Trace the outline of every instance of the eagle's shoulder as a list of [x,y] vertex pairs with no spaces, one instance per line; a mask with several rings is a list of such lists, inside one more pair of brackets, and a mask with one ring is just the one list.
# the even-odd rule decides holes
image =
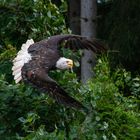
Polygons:
[[50,51],[57,52],[58,51],[57,47],[54,46],[56,45],[52,45],[47,41],[49,40],[46,39],[42,40],[31,45],[28,49],[28,51],[29,53],[40,52],[43,54],[45,53],[43,52],[49,52]]
[[35,43],[29,46],[31,47],[28,48],[28,52],[31,53],[35,51],[38,51],[44,49],[45,50],[47,46],[48,45],[40,42],[37,42]]

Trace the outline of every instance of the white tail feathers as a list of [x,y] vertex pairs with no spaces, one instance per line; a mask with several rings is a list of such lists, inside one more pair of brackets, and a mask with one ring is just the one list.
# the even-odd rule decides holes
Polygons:
[[21,81],[22,79],[21,70],[25,63],[27,63],[31,60],[31,56],[28,52],[28,47],[29,49],[30,45],[34,44],[34,43],[33,39],[29,39],[31,40],[27,40],[25,44],[22,44],[21,50],[17,53],[17,55],[13,61],[13,65],[12,69],[13,73],[12,73],[14,77],[15,82],[17,83]]

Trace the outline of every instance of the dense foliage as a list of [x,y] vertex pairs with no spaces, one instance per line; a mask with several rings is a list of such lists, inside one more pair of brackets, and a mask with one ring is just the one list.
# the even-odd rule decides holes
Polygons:
[[[43,139],[48,139],[50,140],[59,139],[61,140],[66,138],[71,140],[76,139],[82,140],[102,139],[106,140],[106,139],[137,140],[140,136],[140,126],[139,101],[137,97],[140,91],[134,89],[133,83],[131,86],[132,92],[132,96],[128,98],[123,96],[119,91],[119,85],[126,83],[121,80],[125,75],[125,80],[131,78],[127,72],[122,70],[121,72],[116,71],[111,74],[110,69],[108,63],[106,59],[99,59],[98,63],[95,69],[96,74],[95,78],[90,80],[87,85],[83,86],[78,82],[75,74],[67,72],[67,71],[62,74],[58,75],[58,80],[63,87],[82,102],[89,108],[89,113],[87,114],[82,113],[82,112],[67,108],[57,104],[44,93],[39,93],[31,88],[22,84],[18,85],[6,83],[4,76],[1,76],[0,81],[0,101],[1,105],[0,110],[1,115],[0,122],[1,135],[0,136],[1,139],[23,139],[27,140],[36,139],[36,140]],[[137,77],[130,82],[132,82],[139,79],[139,77]],[[140,87],[137,82],[137,89]],[[61,82],[59,81],[61,76]],[[67,85],[65,84],[67,81]],[[134,91],[135,95],[133,95]]]
[[32,38],[36,40],[37,41],[52,35],[61,33],[63,32],[67,32],[67,29],[66,29],[64,16],[66,11],[65,12],[67,4],[64,1],[63,4],[58,7],[49,0],[34,0],[36,1],[30,0],[6,0],[0,2],[0,28],[1,26],[0,33],[0,41],[1,45],[6,45],[9,43],[17,47],[20,47],[23,42],[25,42],[28,38]]
[[[111,71],[107,56],[100,57],[94,70],[97,75],[89,81],[86,85],[82,85],[77,78],[76,74],[66,71],[58,71],[50,73],[53,78],[57,80],[59,84],[75,98],[82,102],[89,110],[88,115],[80,111],[65,107],[62,105],[58,104],[45,93],[41,93],[29,86],[22,83],[16,85],[13,80],[12,73],[11,75],[12,60],[20,46],[28,38],[32,38],[36,41],[58,33],[64,33],[68,32],[64,19],[65,13],[67,7],[66,2],[62,0],[59,7],[54,4],[49,0],[39,0],[34,1],[30,0],[22,0],[18,1],[14,0],[6,0],[4,1],[0,1],[0,27],[1,25],[0,34],[0,108],[0,139],[5,140],[62,140],[66,139],[71,140],[139,140],[140,136],[140,76],[132,76],[131,72],[126,71],[125,69],[119,68],[113,71]],[[62,50],[66,56],[71,56],[75,61],[75,65],[79,68],[79,64],[76,60],[80,57],[74,55],[69,51]]]

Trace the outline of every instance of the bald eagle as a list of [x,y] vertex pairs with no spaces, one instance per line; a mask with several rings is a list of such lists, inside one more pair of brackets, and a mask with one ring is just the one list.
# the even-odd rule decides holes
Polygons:
[[29,83],[37,88],[41,91],[46,92],[59,103],[63,104],[69,107],[72,107],[78,109],[83,109],[84,107],[80,102],[68,95],[68,93],[62,88],[58,85],[56,81],[52,79],[49,75],[49,71],[56,69],[56,68],[61,69],[68,69],[73,67],[73,62],[72,60],[60,55],[60,47],[62,47],[61,43],[63,43],[65,48],[73,50],[84,49],[92,50],[95,53],[99,52],[105,48],[97,42],[99,41],[94,40],[90,41],[85,37],[69,34],[67,35],[56,35],[49,38],[50,39],[40,41],[35,43],[32,39],[28,40],[27,41],[26,43],[22,45],[21,49],[17,54],[13,61],[13,65],[12,69],[15,82],[18,83],[22,81]]

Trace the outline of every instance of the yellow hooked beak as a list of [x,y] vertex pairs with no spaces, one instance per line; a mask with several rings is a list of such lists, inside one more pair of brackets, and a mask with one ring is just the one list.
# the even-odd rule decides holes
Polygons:
[[68,68],[72,68],[73,66],[73,61],[72,60],[68,60],[67,62]]

